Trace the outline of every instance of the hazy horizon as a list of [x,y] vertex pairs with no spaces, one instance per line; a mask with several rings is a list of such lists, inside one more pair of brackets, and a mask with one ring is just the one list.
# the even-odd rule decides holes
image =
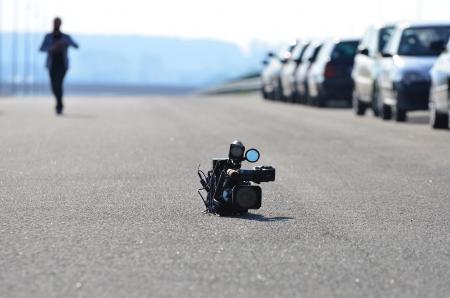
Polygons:
[[[120,35],[72,34],[73,39],[80,45],[80,50],[70,50],[70,69],[67,79],[67,85],[91,86],[176,86],[194,88],[208,87],[223,82],[246,75],[258,73],[262,66],[261,62],[268,49],[264,44],[255,44],[245,51],[237,45],[231,42],[202,38],[193,39],[187,38],[126,35]],[[2,32],[0,36],[2,43],[0,57],[0,83],[9,84],[14,83],[19,86],[47,84],[48,76],[45,66],[46,53],[37,52],[43,37],[43,33],[8,33]]]

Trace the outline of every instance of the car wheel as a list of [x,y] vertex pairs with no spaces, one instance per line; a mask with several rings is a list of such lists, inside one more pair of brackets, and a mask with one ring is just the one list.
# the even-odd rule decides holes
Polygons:
[[353,92],[352,100],[352,104],[354,112],[356,115],[361,116],[365,115],[366,110],[367,106],[362,102],[359,100],[355,92]]
[[297,91],[293,91],[292,97],[292,101],[295,103],[299,103],[299,96]]
[[449,125],[449,114],[438,112],[433,106],[430,111],[430,123],[433,129],[448,129]]
[[264,99],[268,99],[268,95],[266,91],[263,89],[262,91],[262,95]]
[[274,89],[274,94],[273,99],[277,101],[280,101],[281,99],[281,91],[279,87],[278,87]]
[[396,107],[395,112],[395,113],[394,117],[396,122],[406,122],[407,118],[407,112],[405,110],[398,107]]
[[375,117],[379,117],[380,116],[380,112],[378,102],[379,94],[378,89],[375,85],[373,92],[371,106],[371,108]]
[[319,97],[316,97],[314,101],[315,101],[316,106],[322,108],[327,106],[327,101],[325,97],[321,95],[317,96]]
[[392,117],[392,110],[390,106],[385,104],[382,104],[381,109],[379,109],[380,114],[380,118],[384,120],[390,120]]
[[390,120],[392,117],[392,107],[384,103],[381,93],[380,91],[379,93],[379,87],[377,87],[376,90],[377,90],[376,95],[376,102],[378,109],[380,118],[384,120]]

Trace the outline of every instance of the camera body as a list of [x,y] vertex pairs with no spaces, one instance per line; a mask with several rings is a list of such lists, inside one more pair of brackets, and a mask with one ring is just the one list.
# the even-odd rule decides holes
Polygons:
[[[257,149],[250,149],[245,152],[245,147],[240,141],[236,141],[231,144],[228,158],[215,158],[212,162],[212,170],[208,171],[207,175],[199,170],[200,183],[202,184],[203,188],[198,191],[205,204],[207,212],[223,215],[231,215],[247,213],[249,209],[259,209],[262,204],[262,191],[258,183],[275,181],[275,168],[268,166],[261,166],[250,169],[241,169],[241,165],[242,161],[246,160],[250,162],[255,162],[259,160],[260,155]],[[205,190],[207,193],[206,201],[201,194],[200,190]]]

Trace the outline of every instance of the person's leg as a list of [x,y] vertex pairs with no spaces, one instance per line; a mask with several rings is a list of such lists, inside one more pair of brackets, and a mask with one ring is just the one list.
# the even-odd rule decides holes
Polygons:
[[58,65],[54,65],[50,70],[50,75],[52,91],[54,96],[55,96],[56,102],[56,113],[61,114],[63,110],[63,82],[65,75],[66,71],[64,67]]
[[63,67],[59,68],[56,76],[55,85],[55,94],[57,101],[57,109],[58,113],[61,113],[63,109],[63,85],[64,79],[66,72],[65,68],[61,68]]
[[51,84],[51,88],[52,92],[55,97],[56,101],[56,108],[58,108],[58,104],[57,87],[57,69],[54,67],[52,67],[49,71],[50,80]]

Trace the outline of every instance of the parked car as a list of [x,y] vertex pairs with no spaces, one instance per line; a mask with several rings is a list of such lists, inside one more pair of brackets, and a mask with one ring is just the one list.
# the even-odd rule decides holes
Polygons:
[[312,65],[315,61],[322,46],[322,43],[314,42],[309,45],[304,54],[301,61],[300,65],[297,69],[295,73],[295,85],[298,92],[298,102],[307,103],[309,98],[308,86],[307,81],[307,76],[310,69]]
[[397,122],[402,122],[407,120],[407,111],[422,110],[428,110],[429,105],[430,81],[430,77],[429,72],[441,52],[436,47],[437,44],[448,41],[450,34],[450,23],[443,24],[419,23],[414,24],[401,24],[397,25],[391,37],[382,54],[381,69],[378,84],[380,90],[378,103],[381,117],[386,120],[392,118],[392,114]]
[[311,103],[320,107],[326,106],[329,100],[343,100],[351,104],[353,88],[353,82],[351,75],[355,56],[358,48],[359,40],[334,40],[326,42],[322,46],[315,62],[313,63],[307,76],[308,90]]
[[354,88],[352,96],[353,100],[353,107],[356,115],[364,115],[368,107],[371,108],[375,116],[378,116],[378,106],[377,101],[378,95],[378,91],[376,83],[380,70],[381,53],[391,36],[394,29],[394,25],[386,25],[384,26],[370,26],[365,33],[358,48],[358,52],[356,56],[352,73],[352,77],[354,82]]
[[264,66],[265,66],[261,73],[261,84],[262,94],[265,99],[273,99],[274,97],[274,89],[272,83],[272,79],[274,71],[278,68],[279,68],[280,60],[273,52],[269,52],[267,55],[267,59],[263,61]]
[[266,59],[262,62],[264,66],[264,67],[261,73],[261,89],[262,95],[264,99],[268,99],[272,97],[272,93],[273,91],[270,85],[269,75],[271,67],[271,64],[275,62],[273,61],[278,59],[273,52],[268,52]]
[[281,70],[283,65],[290,59],[291,53],[295,46],[297,42],[289,44],[287,49],[280,51],[278,55],[273,55],[266,67],[263,71],[261,75],[262,84],[263,88],[263,95],[265,94],[269,99],[280,100],[282,99],[282,89],[280,79]]
[[[430,72],[431,78],[430,105],[430,122],[432,127],[438,129],[448,129],[449,125],[450,102],[450,94],[449,90],[450,86],[450,40],[447,45],[442,47],[443,52],[439,57]],[[439,49],[440,44],[435,44],[435,48]]]
[[283,96],[286,100],[290,102],[295,101],[297,95],[297,91],[295,87],[295,72],[300,63],[305,52],[309,44],[310,43],[299,42],[293,50],[291,57],[283,67],[281,73],[281,84],[282,88]]
[[285,51],[280,57],[279,61],[281,62],[277,66],[274,70],[272,74],[272,84],[274,92],[274,100],[282,101],[286,100],[283,94],[283,88],[281,78],[283,66],[288,63],[291,59],[291,55],[290,51]]

